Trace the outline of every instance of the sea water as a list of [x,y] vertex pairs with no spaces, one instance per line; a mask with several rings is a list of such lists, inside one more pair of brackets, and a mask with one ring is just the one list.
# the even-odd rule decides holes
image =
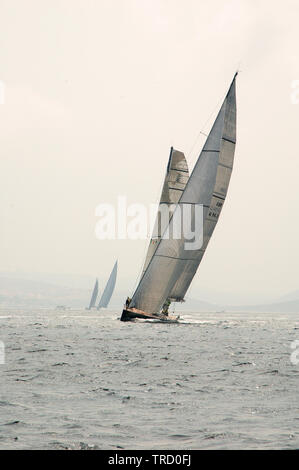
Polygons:
[[26,310],[1,308],[0,313],[0,339],[4,352],[0,366],[0,449],[294,449],[299,448],[299,353],[294,349],[299,343],[299,323],[297,314],[209,313],[186,313],[179,324],[150,323],[146,322],[124,323],[119,321],[120,312],[113,311],[57,310]]

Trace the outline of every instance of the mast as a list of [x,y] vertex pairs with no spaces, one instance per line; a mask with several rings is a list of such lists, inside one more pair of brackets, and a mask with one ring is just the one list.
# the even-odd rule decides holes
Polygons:
[[172,298],[182,301],[197,270],[218,220],[227,192],[232,171],[236,139],[236,116],[235,75],[212,128],[208,136],[184,190],[167,229],[171,234],[174,224],[175,214],[182,204],[187,204],[194,206],[199,204],[203,206],[203,246],[197,250],[185,250],[185,240],[183,236],[179,239],[161,238],[140,281],[132,298],[130,306],[151,313],[158,313],[167,299]]

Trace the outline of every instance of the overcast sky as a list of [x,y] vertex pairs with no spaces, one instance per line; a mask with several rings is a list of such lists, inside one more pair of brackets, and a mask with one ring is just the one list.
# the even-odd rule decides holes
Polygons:
[[184,152],[192,169],[203,143],[203,135],[198,139],[199,132],[207,130],[220,106],[235,71],[240,70],[237,80],[237,141],[234,170],[224,208],[203,260],[187,296],[212,300],[214,291],[238,302],[276,297],[299,288],[299,233],[298,206],[299,140],[298,136],[299,104],[292,103],[292,82],[299,80],[298,33],[299,4],[297,0],[280,2],[264,0],[81,0],[0,0],[0,79],[5,86],[5,102],[0,105],[0,135],[1,155],[0,178],[0,271],[17,273],[57,273],[107,277],[117,257],[119,261],[118,288],[132,291],[144,258],[147,241],[99,241],[95,236],[95,207],[101,203],[116,203],[118,195],[126,195],[129,203],[154,203],[158,201],[171,145]]

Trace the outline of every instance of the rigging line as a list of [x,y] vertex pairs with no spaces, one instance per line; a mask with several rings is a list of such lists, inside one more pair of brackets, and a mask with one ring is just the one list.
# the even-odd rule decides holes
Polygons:
[[215,106],[207,119],[201,127],[199,132],[196,137],[195,140],[190,149],[187,153],[186,156],[191,160],[193,160],[192,155],[192,153],[201,135],[203,135],[206,137],[208,137],[208,135],[204,132],[203,131],[205,128],[207,124],[215,113],[216,109],[219,109],[219,105],[224,102],[225,98],[227,94],[227,90],[226,93],[222,95],[222,98],[218,100],[216,105]]
[[221,99],[223,100],[220,99],[215,106],[209,116],[201,127],[191,147],[187,153],[188,159],[189,157],[191,160],[191,156],[202,134],[204,136],[207,138],[208,136],[209,135],[202,131],[204,130],[207,125],[207,124],[215,113],[218,108],[219,110],[219,103],[221,103],[225,100]]

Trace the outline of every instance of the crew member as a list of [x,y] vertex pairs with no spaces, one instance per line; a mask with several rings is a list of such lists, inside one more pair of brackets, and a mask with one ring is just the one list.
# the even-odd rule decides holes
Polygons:
[[164,304],[162,309],[162,313],[167,316],[168,316],[168,310],[171,303],[172,302],[168,299],[167,299]]

